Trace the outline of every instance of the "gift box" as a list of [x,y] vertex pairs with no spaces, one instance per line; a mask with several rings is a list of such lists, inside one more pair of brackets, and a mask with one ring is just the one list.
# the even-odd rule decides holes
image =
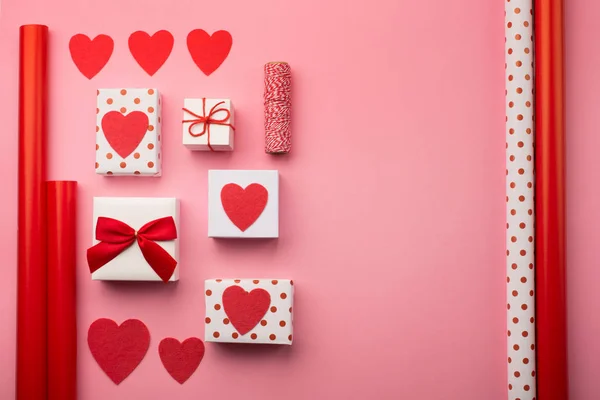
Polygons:
[[157,89],[99,89],[97,93],[96,154],[96,173],[104,175],[123,175],[160,176],[161,172],[161,99]]
[[179,277],[178,252],[179,202],[174,198],[160,198],[97,197],[93,198],[93,246],[87,250],[87,258],[93,280],[159,281],[177,281]]
[[291,345],[293,340],[293,300],[294,288],[292,280],[282,279],[211,279],[205,281],[205,302],[206,306],[205,329],[205,342],[281,344]]
[[278,171],[274,170],[209,170],[208,183],[208,236],[218,238],[277,238],[279,234],[279,214]]
[[233,105],[229,99],[212,99],[203,98],[199,99],[184,99],[183,118],[183,145],[192,150],[211,151],[232,151],[234,147],[234,120]]

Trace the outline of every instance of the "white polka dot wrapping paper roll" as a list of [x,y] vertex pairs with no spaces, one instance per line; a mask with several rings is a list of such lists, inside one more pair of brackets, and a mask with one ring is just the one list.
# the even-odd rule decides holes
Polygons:
[[506,120],[506,194],[507,216],[506,232],[507,242],[507,332],[508,400],[534,400],[536,396],[534,264],[534,186],[533,75],[532,0],[505,0]]

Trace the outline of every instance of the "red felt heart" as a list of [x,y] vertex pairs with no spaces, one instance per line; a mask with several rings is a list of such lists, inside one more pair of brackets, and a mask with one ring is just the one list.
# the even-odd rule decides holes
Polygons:
[[235,285],[225,289],[222,296],[223,308],[230,321],[237,331],[242,335],[246,334],[254,328],[261,320],[268,311],[271,301],[270,295],[265,289],[255,289],[250,292],[245,291],[242,287]]
[[102,34],[97,36],[92,40],[87,36],[83,34],[77,34],[70,39],[69,46],[70,52],[74,63],[81,73],[89,79],[92,79],[95,75],[99,73],[109,60],[113,52],[114,44],[112,37]]
[[162,29],[151,36],[148,33],[141,31],[134,32],[129,38],[128,44],[131,54],[141,67],[151,76],[155,74],[167,60],[173,48],[174,39],[171,33]]
[[112,111],[105,114],[101,123],[104,134],[109,144],[122,158],[126,158],[135,150],[142,140],[148,129],[149,125],[148,115],[140,111],[135,111],[128,114],[124,115],[116,111]]
[[181,384],[188,380],[190,376],[194,373],[203,358],[205,351],[204,343],[199,338],[191,337],[180,343],[176,338],[166,338],[161,341],[159,345],[159,354],[162,362],[166,370],[175,380]]
[[103,318],[95,321],[91,324],[88,333],[88,344],[93,356],[101,368],[116,385],[120,384],[125,378],[131,374],[143,359],[149,347],[150,339],[149,331],[144,323],[136,319],[128,319],[119,326],[112,320]]
[[261,215],[268,201],[268,193],[265,187],[256,183],[251,184],[244,189],[236,184],[231,183],[224,186],[221,191],[221,201],[225,212],[229,218],[242,232],[249,228]]
[[211,35],[201,29],[196,29],[189,33],[187,39],[187,46],[193,60],[196,64],[207,76],[211,74],[222,64],[229,54],[232,44],[232,37],[229,32],[222,30],[215,32]]

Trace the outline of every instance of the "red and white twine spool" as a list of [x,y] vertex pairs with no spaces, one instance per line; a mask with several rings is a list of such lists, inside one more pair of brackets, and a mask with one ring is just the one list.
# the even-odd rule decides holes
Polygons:
[[288,63],[282,62],[270,62],[265,65],[265,90],[264,94],[265,116],[265,152],[273,154],[288,153],[291,148],[291,69]]

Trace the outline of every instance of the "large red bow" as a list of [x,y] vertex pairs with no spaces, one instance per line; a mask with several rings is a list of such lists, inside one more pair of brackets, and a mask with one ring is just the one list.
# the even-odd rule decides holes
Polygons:
[[154,242],[173,240],[177,238],[177,232],[175,223],[172,217],[160,218],[149,222],[136,231],[125,223],[115,219],[99,216],[96,227],[96,239],[101,242],[87,250],[87,258],[90,272],[94,272],[112,260],[135,242],[136,240],[144,258],[161,279],[165,282],[169,281],[177,265],[177,261],[162,247]]

